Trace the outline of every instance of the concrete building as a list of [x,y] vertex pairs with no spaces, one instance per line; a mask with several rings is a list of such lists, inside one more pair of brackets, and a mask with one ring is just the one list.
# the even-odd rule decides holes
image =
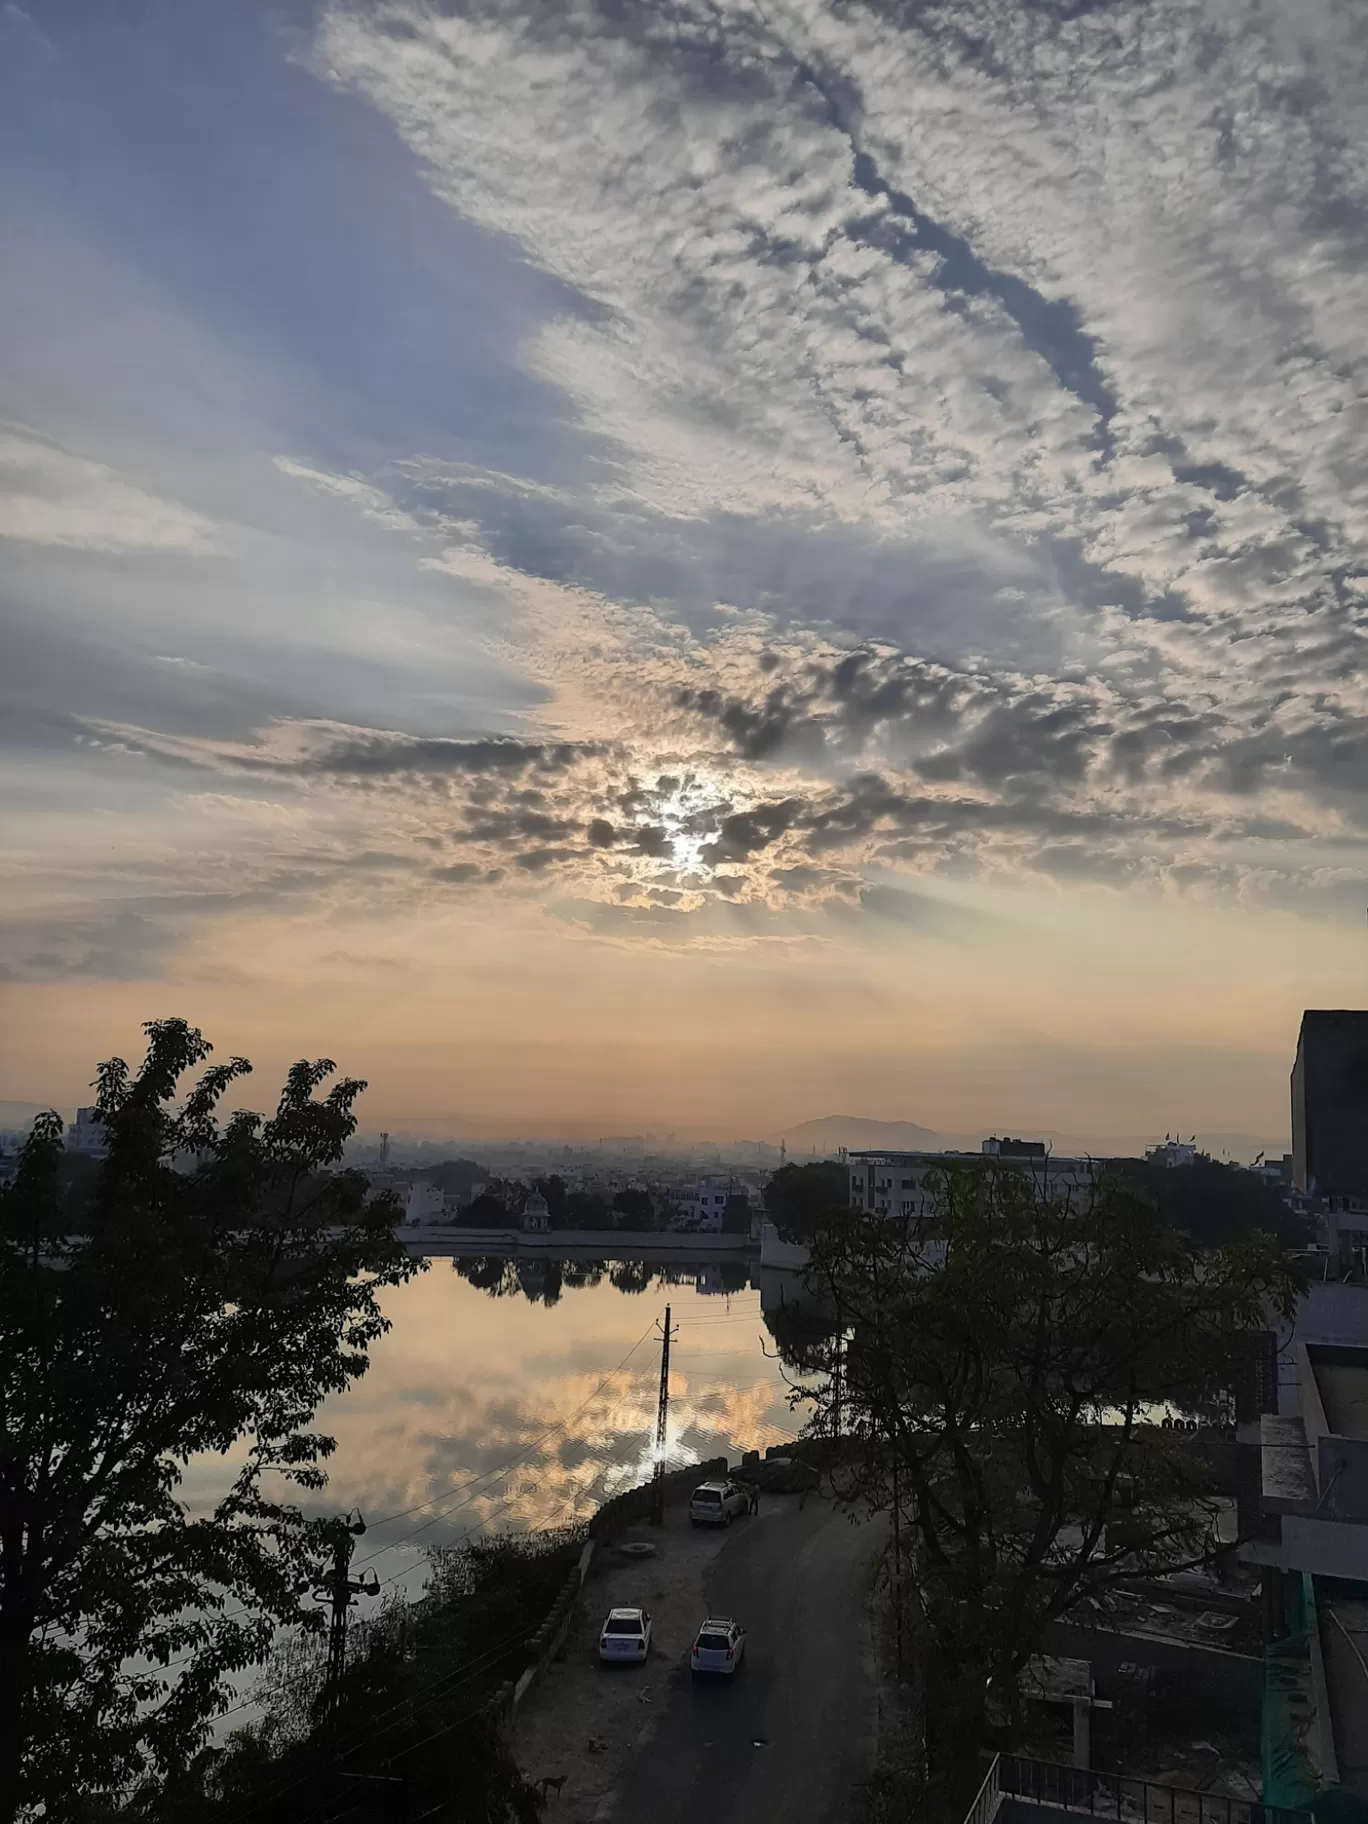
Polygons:
[[1195,1165],[1198,1155],[1195,1139],[1187,1142],[1166,1136],[1165,1142],[1147,1150],[1144,1156],[1147,1162],[1166,1168],[1177,1168]]
[[847,1154],[850,1177],[850,1200],[852,1207],[908,1224],[915,1224],[934,1213],[934,1180],[947,1169],[955,1166],[1018,1170],[1031,1178],[1042,1196],[1072,1195],[1092,1184],[1096,1163],[1090,1159],[1055,1156],[1040,1142],[992,1138],[983,1141],[981,1153],[860,1151]]
[[1326,1198],[1333,1210],[1368,1212],[1368,1011],[1338,1010],[1307,1010],[1303,1015],[1291,1078],[1293,1145],[1293,1181],[1298,1191]]
[[107,1146],[103,1125],[97,1118],[97,1110],[92,1106],[77,1108],[75,1121],[67,1126],[65,1145],[67,1151],[101,1157],[107,1152]]
[[[1280,1397],[1265,1397],[1256,1430],[1247,1422],[1240,1429],[1245,1456],[1257,1439],[1251,1469],[1241,1479],[1240,1556],[1263,1571],[1265,1612],[1264,1799],[1285,1806],[1305,1805],[1328,1788],[1349,1796],[1359,1808],[1368,1807],[1368,1674],[1361,1643],[1368,1642],[1368,1347],[1358,1343],[1294,1340],[1278,1353],[1294,1377],[1281,1379]],[[1313,1319],[1298,1323],[1298,1332],[1317,1327]]]
[[669,1224],[671,1229],[692,1232],[721,1232],[726,1204],[735,1191],[732,1178],[722,1175],[710,1175],[699,1178],[693,1188],[674,1203]]
[[405,1205],[405,1221],[409,1226],[431,1225],[442,1222],[447,1213],[447,1199],[441,1188],[431,1181],[419,1180],[409,1184]]

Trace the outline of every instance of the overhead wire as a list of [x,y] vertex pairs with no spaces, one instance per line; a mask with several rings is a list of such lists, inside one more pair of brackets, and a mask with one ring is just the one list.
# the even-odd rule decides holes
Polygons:
[[[609,1371],[579,1407],[538,1435],[513,1458],[496,1469],[487,1471],[452,1490],[446,1490],[421,1502],[371,1523],[374,1529],[419,1511],[424,1507],[483,1484],[488,1489],[521,1464],[551,1437],[571,1424],[594,1402],[653,1332],[658,1321],[657,1316],[614,1368]],[[480,1489],[464,1500],[454,1502],[398,1539],[387,1541],[372,1552],[354,1561],[358,1568],[401,1546],[431,1525],[480,1497]],[[168,1671],[189,1661],[195,1655],[188,1653],[167,1662],[156,1670]],[[217,1618],[222,1621],[235,1620],[252,1611],[244,1607]],[[494,1512],[505,1511],[517,1497],[513,1495]],[[407,1573],[407,1569],[385,1580],[386,1585]],[[479,1523],[486,1524],[491,1514]]]

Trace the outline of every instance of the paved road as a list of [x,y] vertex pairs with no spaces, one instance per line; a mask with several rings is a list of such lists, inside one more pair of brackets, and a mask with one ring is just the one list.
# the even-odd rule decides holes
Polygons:
[[718,1820],[743,1819],[749,1824],[846,1824],[854,1814],[853,1790],[867,1768],[873,1721],[873,1688],[866,1597],[877,1534],[871,1525],[855,1525],[826,1501],[767,1498],[759,1516],[735,1523],[730,1539],[713,1563],[706,1591],[711,1609],[740,1619],[748,1634],[745,1662],[733,1679],[692,1679],[685,1661],[669,1675],[667,1708],[631,1768],[613,1815],[615,1824],[718,1824]]

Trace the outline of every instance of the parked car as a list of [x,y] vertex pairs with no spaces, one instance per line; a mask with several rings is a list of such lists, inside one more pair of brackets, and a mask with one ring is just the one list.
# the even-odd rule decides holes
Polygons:
[[745,1632],[735,1620],[722,1617],[709,1617],[702,1622],[691,1648],[690,1661],[692,1673],[712,1673],[731,1675],[737,1671],[744,1655],[746,1640]]
[[649,1655],[652,1635],[652,1620],[650,1614],[638,1608],[612,1608],[601,1629],[599,1641],[599,1659],[601,1663],[643,1663]]
[[746,1513],[749,1504],[747,1492],[733,1481],[709,1481],[694,1489],[690,1500],[689,1515],[692,1524],[727,1525],[736,1515]]

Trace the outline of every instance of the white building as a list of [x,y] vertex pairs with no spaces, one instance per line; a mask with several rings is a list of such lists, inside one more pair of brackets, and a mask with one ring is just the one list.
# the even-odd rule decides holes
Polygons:
[[442,1222],[446,1215],[446,1197],[440,1187],[430,1181],[418,1180],[409,1186],[406,1202],[405,1221],[410,1226],[430,1225]]
[[1145,1161],[1165,1168],[1180,1168],[1194,1165],[1199,1156],[1194,1140],[1188,1141],[1166,1137],[1165,1143],[1146,1150]]
[[528,1196],[523,1207],[521,1225],[523,1230],[532,1233],[546,1233],[551,1229],[549,1208],[545,1198],[538,1192],[534,1190]]
[[736,1189],[730,1177],[721,1175],[700,1177],[692,1192],[677,1200],[672,1211],[669,1227],[674,1230],[692,1232],[722,1232],[726,1204]]
[[1094,1180],[1095,1162],[1088,1158],[1055,1156],[1042,1143],[992,1138],[983,1142],[980,1154],[944,1152],[851,1152],[847,1156],[850,1173],[850,1200],[852,1207],[911,1226],[935,1213],[935,1181],[947,1168],[957,1166],[982,1166],[991,1160],[996,1168],[1016,1170],[1030,1177],[1041,1196],[1072,1195],[1089,1187]]

